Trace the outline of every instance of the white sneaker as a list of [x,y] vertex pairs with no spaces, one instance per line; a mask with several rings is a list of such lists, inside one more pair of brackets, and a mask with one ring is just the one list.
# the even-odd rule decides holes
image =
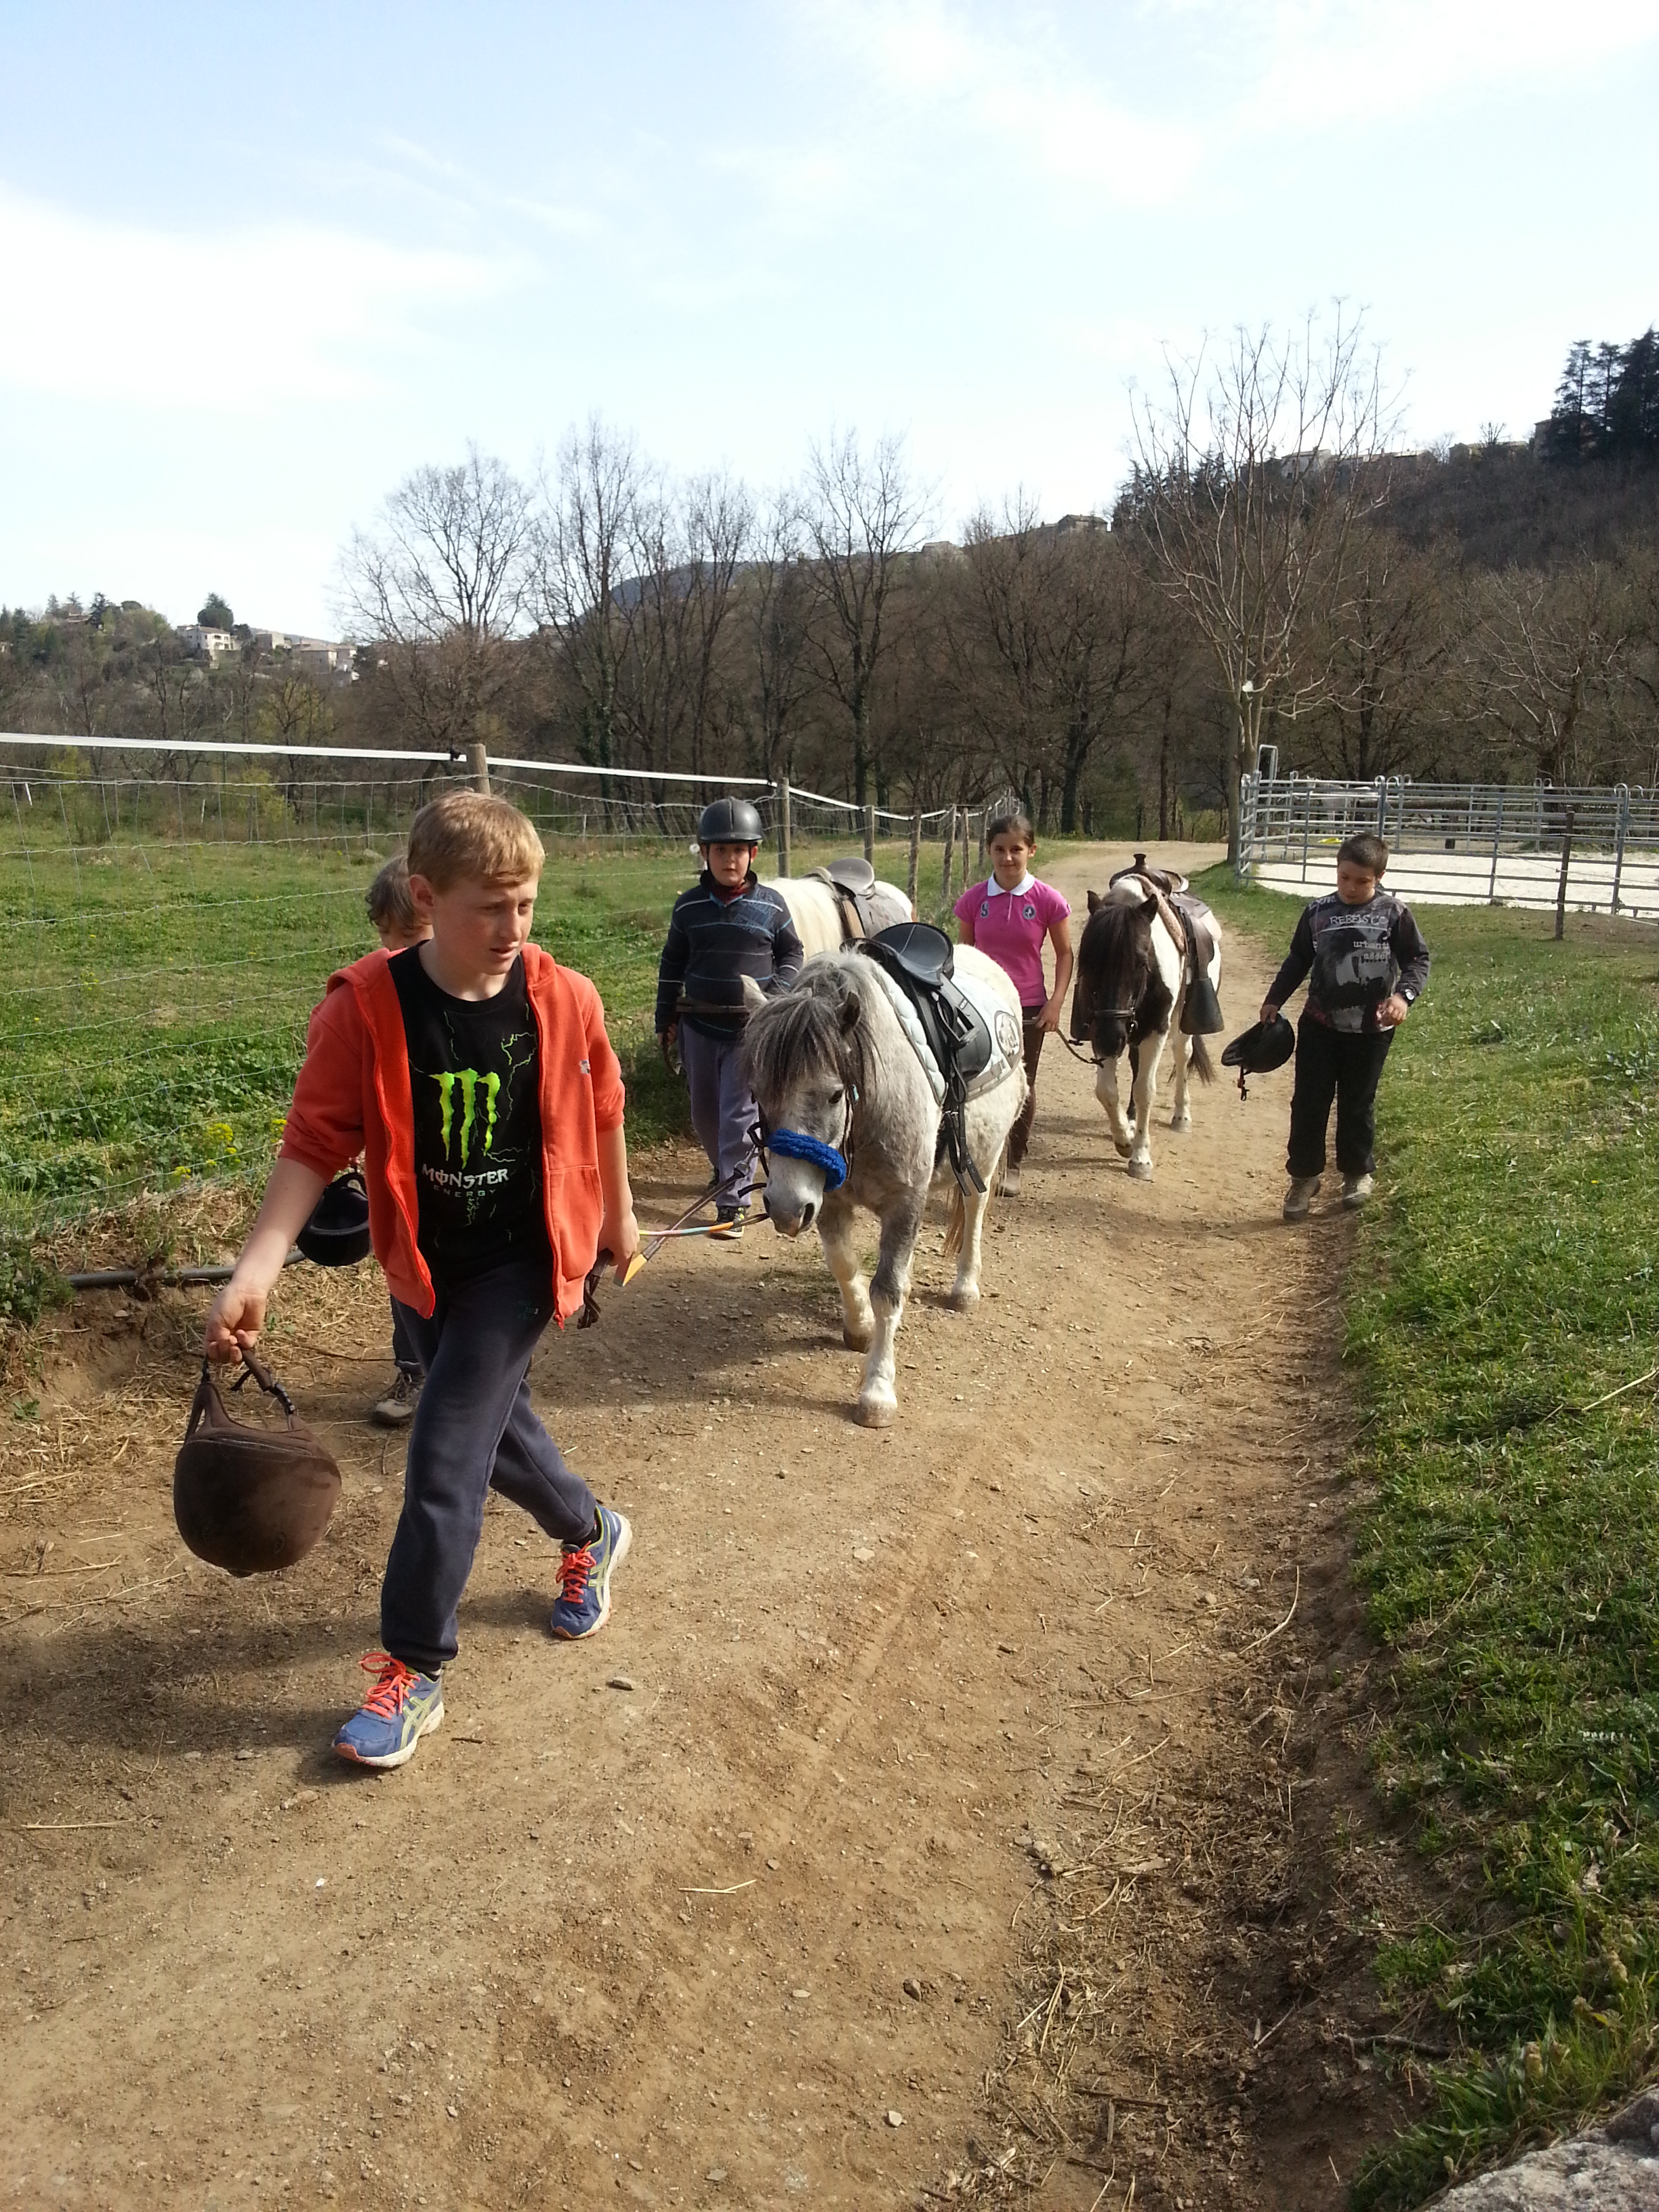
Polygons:
[[1310,1177],[1294,1177],[1291,1179],[1283,1204],[1283,1218],[1288,1222],[1301,1221],[1308,1217],[1312,1200],[1319,1188],[1321,1177],[1315,1176]]
[[1021,1171],[1019,1167],[1010,1165],[1005,1168],[1000,1186],[1001,1194],[1007,1196],[1016,1196],[1020,1194],[1021,1183]]
[[1374,1178],[1370,1173],[1345,1176],[1341,1198],[1342,1206],[1355,1211],[1364,1206],[1372,1194],[1374,1188]]

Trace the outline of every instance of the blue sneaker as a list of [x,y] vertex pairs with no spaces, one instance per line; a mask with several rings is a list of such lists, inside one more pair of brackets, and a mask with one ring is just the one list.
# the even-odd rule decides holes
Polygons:
[[585,1546],[564,1547],[558,1572],[562,1594],[552,1609],[549,1629],[556,1638],[574,1639],[592,1634],[603,1626],[611,1613],[611,1578],[626,1555],[631,1544],[631,1527],[626,1516],[602,1505],[598,1508],[599,1534]]
[[364,1671],[378,1675],[375,1686],[358,1711],[343,1725],[334,1738],[333,1749],[341,1759],[376,1769],[397,1769],[413,1757],[422,1736],[436,1729],[444,1717],[441,1676],[421,1674],[384,1652],[371,1652],[360,1662]]

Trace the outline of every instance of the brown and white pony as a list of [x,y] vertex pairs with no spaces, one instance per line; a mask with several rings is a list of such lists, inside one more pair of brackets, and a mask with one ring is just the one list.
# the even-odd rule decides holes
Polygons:
[[[1072,1037],[1087,1043],[1097,1069],[1096,1094],[1107,1115],[1115,1149],[1135,1179],[1152,1179],[1150,1130],[1159,1068],[1173,1030],[1175,1073],[1171,1129],[1191,1131],[1188,1070],[1207,1084],[1216,1073],[1202,1036],[1185,1036],[1178,1026],[1193,976],[1185,931],[1169,928],[1158,896],[1147,895],[1141,883],[1127,878],[1104,894],[1088,893],[1089,917],[1079,941],[1071,1022]],[[1127,1050],[1132,1069],[1131,1112],[1126,1121],[1119,1102],[1117,1062]],[[1212,989],[1219,987],[1221,964],[1220,929],[1210,917],[1213,945],[1206,971]]]

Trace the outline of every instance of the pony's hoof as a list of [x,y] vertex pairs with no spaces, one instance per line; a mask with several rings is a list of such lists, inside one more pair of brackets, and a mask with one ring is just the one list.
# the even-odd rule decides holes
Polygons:
[[854,1415],[860,1425],[878,1429],[890,1427],[896,1422],[896,1403],[893,1398],[860,1398],[855,1406]]
[[874,1332],[873,1324],[857,1330],[844,1323],[842,1336],[843,1346],[849,1351],[861,1353],[867,1352],[873,1340]]
[[1178,1115],[1172,1115],[1169,1126],[1172,1132],[1182,1134],[1191,1134],[1193,1125],[1191,1115],[1188,1113]]
[[1133,1147],[1131,1140],[1114,1138],[1114,1146],[1117,1156],[1127,1160],[1130,1158]]
[[981,1292],[976,1284],[964,1284],[953,1286],[947,1297],[947,1304],[951,1310],[960,1313],[967,1313],[974,1311],[981,1301]]
[[1149,1182],[1152,1179],[1153,1172],[1152,1164],[1149,1159],[1131,1158],[1128,1161],[1127,1172],[1130,1177],[1138,1181]]

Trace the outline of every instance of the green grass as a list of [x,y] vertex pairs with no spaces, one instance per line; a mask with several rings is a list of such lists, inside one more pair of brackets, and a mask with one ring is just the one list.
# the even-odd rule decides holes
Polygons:
[[[1516,2148],[1569,2130],[1651,2077],[1659,2057],[1659,1490],[1651,1379],[1659,1332],[1659,945],[1651,932],[1575,920],[1557,945],[1547,916],[1427,908],[1422,917],[1436,959],[1429,989],[1391,1058],[1379,1114],[1381,1205],[1364,1222],[1347,1289],[1347,1347],[1367,1425],[1354,1470],[1371,1486],[1357,1559],[1374,1630],[1395,1659],[1376,1764],[1377,1787],[1444,1879],[1446,1902],[1432,1922],[1395,1931],[1380,1946],[1378,1971],[1398,2007],[1463,2046],[1464,2056],[1433,2071],[1426,2117],[1366,2161],[1352,2201],[1368,2212],[1407,2207]],[[1285,939],[1297,902],[1222,888],[1216,902],[1230,918]]]
[[[303,1049],[306,1020],[331,971],[374,946],[362,896],[380,856],[313,844],[185,843],[154,835],[132,842],[118,832],[94,848],[0,843],[0,1050],[9,1079],[0,1092],[0,1234],[27,1237],[92,1210],[198,1177],[259,1171],[270,1159]],[[679,844],[624,854],[550,850],[534,934],[547,951],[596,981],[629,1084],[629,1137],[635,1146],[656,1142],[686,1127],[684,1090],[667,1076],[651,1033],[655,975],[669,908],[696,866]],[[903,881],[904,849],[878,848],[881,871]],[[798,851],[798,873],[828,853]],[[937,885],[938,848],[923,859]]]

